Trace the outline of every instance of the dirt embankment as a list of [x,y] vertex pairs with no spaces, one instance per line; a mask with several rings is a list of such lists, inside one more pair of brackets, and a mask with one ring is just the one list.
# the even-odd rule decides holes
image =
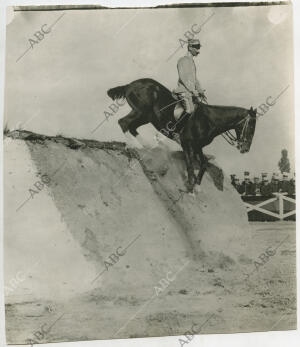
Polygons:
[[[93,311],[100,302],[108,318],[100,323],[102,330],[95,329],[86,339],[109,338],[114,336],[113,330],[120,328],[115,337],[138,336],[137,329],[140,323],[148,330],[151,325],[150,337],[173,333],[169,326],[164,330],[157,322],[157,316],[165,314],[169,325],[175,316],[187,320],[182,327],[172,325],[175,334],[184,333],[191,319],[204,320],[208,311],[205,293],[210,297],[210,309],[216,313],[220,313],[218,302],[213,298],[217,289],[219,300],[230,292],[225,283],[244,282],[244,274],[251,271],[253,255],[251,235],[246,213],[239,196],[221,170],[212,159],[201,184],[192,195],[186,193],[186,171],[181,152],[170,152],[163,146],[148,150],[135,150],[127,148],[124,143],[50,137],[23,131],[13,131],[5,140],[5,204],[6,208],[5,219],[5,281],[6,287],[18,271],[22,270],[24,281],[6,295],[6,302],[12,305],[8,310],[8,317],[13,317],[37,310],[36,303],[55,302],[63,311],[68,303],[76,306],[75,316],[91,313],[91,317],[81,317],[83,321],[98,315]],[[151,306],[150,315],[140,314],[145,317],[132,327],[122,327],[123,323],[153,295],[157,296],[156,305]],[[18,328],[14,327],[8,332],[14,343],[25,341],[35,319],[31,322],[27,317]],[[167,291],[166,301],[162,302],[156,289],[167,277],[174,288]],[[72,340],[72,325],[66,339],[51,332],[42,342]],[[30,267],[38,262],[34,270]],[[74,321],[69,317],[68,324]],[[236,326],[233,330],[243,329]]]
[[50,177],[47,189],[68,230],[79,245],[85,257],[99,270],[103,265],[107,251],[114,245],[124,245],[140,234],[141,254],[130,253],[133,259],[142,255],[151,262],[151,273],[157,267],[171,259],[178,260],[186,259],[206,261],[210,265],[223,267],[245,262],[250,235],[246,212],[237,194],[218,166],[211,161],[203,180],[201,187],[197,187],[193,196],[185,192],[186,170],[181,152],[170,152],[164,147],[158,147],[151,150],[137,150],[126,148],[125,143],[113,142],[109,143],[60,137],[49,137],[28,132],[15,132],[10,134],[11,138],[25,141],[30,153],[30,157],[38,175]]

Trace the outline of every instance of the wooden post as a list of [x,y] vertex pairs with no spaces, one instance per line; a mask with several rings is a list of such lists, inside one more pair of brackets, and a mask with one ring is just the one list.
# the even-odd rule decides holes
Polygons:
[[279,193],[278,195],[279,203],[279,216],[280,220],[283,220],[284,218],[284,206],[283,195]]

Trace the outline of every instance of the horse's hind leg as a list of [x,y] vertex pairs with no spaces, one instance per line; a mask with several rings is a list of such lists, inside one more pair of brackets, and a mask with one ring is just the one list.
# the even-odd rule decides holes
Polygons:
[[132,142],[135,147],[139,147],[139,148],[143,147],[147,145],[140,136],[137,131],[137,128],[142,125],[147,124],[149,121],[147,116],[136,110],[132,110],[128,115],[120,119],[119,120],[118,122],[123,132],[130,142]]
[[121,128],[127,140],[127,143],[134,147],[141,148],[143,148],[142,147],[138,141],[135,138],[130,131],[130,127],[132,123],[137,116],[135,111],[133,109],[129,114],[125,116],[118,120],[119,125]]
[[136,117],[135,111],[132,110],[129,114],[123,117],[118,120],[118,123],[121,128],[124,134],[125,133],[128,131],[129,131],[129,126],[131,123]]
[[131,122],[129,125],[129,131],[137,140],[142,146],[147,148],[151,147],[151,145],[141,137],[142,136],[138,133],[137,128],[148,123],[149,123],[149,121],[148,112],[146,111],[139,113],[137,111],[137,117],[131,121]]

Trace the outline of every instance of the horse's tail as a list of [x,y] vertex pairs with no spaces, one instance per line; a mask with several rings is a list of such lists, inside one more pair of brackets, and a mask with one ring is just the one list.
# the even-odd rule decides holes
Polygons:
[[126,92],[128,85],[123,85],[125,86],[120,86],[113,88],[112,88],[107,91],[107,93],[110,98],[114,100],[124,98],[126,97]]

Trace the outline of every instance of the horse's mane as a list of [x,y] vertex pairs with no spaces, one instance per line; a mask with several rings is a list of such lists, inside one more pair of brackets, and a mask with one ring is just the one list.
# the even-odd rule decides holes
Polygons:
[[245,110],[245,108],[237,106],[232,106],[218,105],[214,105],[202,104],[208,107],[215,108],[222,108],[226,110]]
[[202,105],[209,108],[220,109],[231,111],[232,110],[237,110],[237,111],[241,110],[245,111],[247,109],[240,107],[236,106],[232,106],[216,105],[211,105],[202,103]]

